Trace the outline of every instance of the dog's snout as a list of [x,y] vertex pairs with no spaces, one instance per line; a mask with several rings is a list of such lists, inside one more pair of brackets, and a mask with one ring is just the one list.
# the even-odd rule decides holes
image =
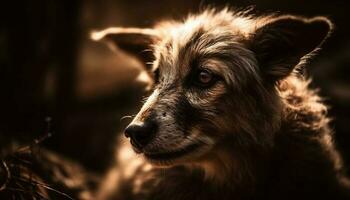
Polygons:
[[157,124],[153,121],[147,121],[141,124],[131,124],[126,128],[124,132],[126,137],[130,138],[131,144],[139,150],[140,150],[149,143],[155,134],[157,128]]

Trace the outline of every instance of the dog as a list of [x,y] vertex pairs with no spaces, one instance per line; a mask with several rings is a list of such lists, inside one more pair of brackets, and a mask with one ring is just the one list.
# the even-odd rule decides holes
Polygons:
[[145,63],[147,72],[153,77],[153,87],[151,93],[138,113],[125,130],[125,136],[120,141],[115,166],[109,171],[96,196],[97,199],[151,199],[182,200],[233,199],[350,199],[349,181],[345,176],[342,159],[335,147],[327,115],[327,106],[323,103],[316,90],[309,87],[310,81],[300,73],[304,68],[333,30],[333,25],[329,19],[321,16],[306,18],[301,16],[272,14],[261,16],[254,16],[245,11],[238,12],[226,8],[221,10],[207,9],[198,14],[191,15],[182,21],[165,21],[157,24],[152,28],[109,28],[92,34],[94,39],[114,44],[120,49],[133,54]]

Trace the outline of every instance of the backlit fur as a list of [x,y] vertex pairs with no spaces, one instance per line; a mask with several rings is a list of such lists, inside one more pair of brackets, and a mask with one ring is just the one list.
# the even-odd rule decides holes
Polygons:
[[[270,35],[262,41],[256,39],[261,28],[279,20],[299,20],[304,23],[322,20],[331,27],[331,23],[323,17],[308,19],[291,16],[281,16],[271,15],[260,17],[248,15],[244,12],[233,12],[228,9],[219,11],[207,10],[198,15],[192,15],[182,22],[170,21],[159,23],[152,29],[156,34],[150,47],[154,54],[151,70],[156,73],[154,89],[139,112],[133,120],[131,124],[139,124],[151,116],[158,124],[157,132],[151,142],[145,146],[140,154],[135,154],[126,139],[120,139],[120,148],[117,152],[116,166],[111,169],[97,196],[98,199],[280,199],[340,199],[349,194],[346,188],[348,181],[343,175],[341,159],[333,144],[332,133],[328,125],[327,108],[322,102],[316,91],[308,87],[309,81],[294,72],[304,65],[317,45],[303,55],[298,57],[298,63],[290,64],[282,59],[270,69],[261,67],[262,62],[254,47],[276,36]],[[194,85],[193,80],[197,69],[206,68],[219,77],[210,88],[201,88]],[[183,155],[169,158],[153,159],[152,155],[168,155],[185,150]]]

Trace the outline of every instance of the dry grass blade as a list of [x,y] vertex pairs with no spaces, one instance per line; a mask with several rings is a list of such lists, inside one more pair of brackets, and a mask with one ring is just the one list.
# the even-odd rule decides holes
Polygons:
[[11,174],[9,169],[5,161],[2,160],[1,163],[1,168],[4,174],[4,179],[5,179],[1,186],[0,187],[0,191],[4,190],[7,186],[8,183],[11,178]]

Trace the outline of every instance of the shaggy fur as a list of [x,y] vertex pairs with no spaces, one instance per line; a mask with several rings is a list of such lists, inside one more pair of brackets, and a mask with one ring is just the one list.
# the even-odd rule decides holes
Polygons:
[[[343,175],[341,159],[333,144],[331,131],[328,124],[327,109],[318,96],[315,90],[308,88],[308,81],[296,73],[307,61],[332,30],[332,23],[324,17],[307,18],[285,15],[281,16],[273,15],[256,17],[243,12],[235,12],[226,9],[219,11],[207,10],[198,15],[190,16],[183,22],[163,22],[150,29],[126,28],[111,28],[94,34],[92,38],[115,42],[119,48],[134,53],[146,63],[151,62],[147,69],[154,72],[154,90],[126,131],[134,150],[138,155],[133,153],[129,144],[124,142],[125,138],[121,139],[121,147],[118,152],[116,165],[108,174],[97,195],[96,199],[202,199],[344,199],[349,196],[349,182]],[[154,127],[145,135],[150,140],[140,146],[137,140],[129,135],[131,127],[144,127],[151,122]]]

